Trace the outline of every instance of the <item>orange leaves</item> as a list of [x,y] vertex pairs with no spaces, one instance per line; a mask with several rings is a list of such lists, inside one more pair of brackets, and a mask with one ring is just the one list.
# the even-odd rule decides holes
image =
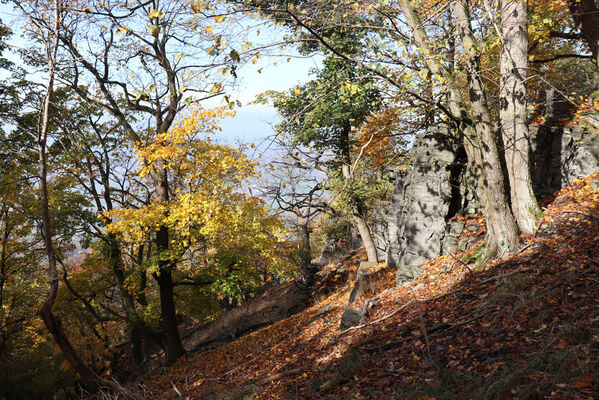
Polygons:
[[385,163],[391,158],[397,156],[397,138],[400,109],[396,107],[390,106],[371,116],[367,120],[359,129],[353,132],[360,145],[356,148],[355,152],[361,152],[365,155],[373,158],[375,166],[381,165]]
[[[198,378],[190,379],[187,395],[193,398],[210,398],[210,394],[233,388],[249,388],[278,373],[277,379],[260,386],[254,396],[261,399],[291,398],[297,393],[298,397],[328,399],[351,398],[474,398],[484,391],[491,398],[541,397],[550,399],[587,398],[596,392],[597,377],[589,358],[599,342],[599,305],[593,300],[599,291],[597,253],[599,246],[599,223],[594,216],[599,216],[599,174],[579,180],[556,194],[556,201],[546,206],[544,229],[536,238],[529,237],[526,250],[501,260],[494,260],[480,268],[466,267],[465,256],[474,252],[481,241],[465,252],[440,257],[421,266],[422,274],[413,282],[398,288],[386,278],[396,272],[390,269],[379,270],[383,283],[373,296],[380,300],[368,313],[365,327],[339,334],[340,315],[347,302],[363,251],[341,263],[327,265],[320,271],[319,292],[312,306],[300,313],[240,338],[217,349],[194,355],[188,363],[167,371],[163,391],[154,398],[162,398],[171,388],[169,382],[178,380],[182,371],[197,371],[203,385],[194,385]],[[395,345],[370,353],[362,350],[389,342]],[[415,298],[419,299],[421,313],[413,306],[397,310]],[[481,217],[463,219],[482,228],[485,224]],[[422,330],[424,324],[430,345],[430,357]],[[569,209],[580,220],[571,222]],[[402,393],[388,394],[400,386]],[[394,312],[393,318],[380,319]],[[336,380],[342,371],[344,380]],[[434,392],[439,386],[444,392]]]

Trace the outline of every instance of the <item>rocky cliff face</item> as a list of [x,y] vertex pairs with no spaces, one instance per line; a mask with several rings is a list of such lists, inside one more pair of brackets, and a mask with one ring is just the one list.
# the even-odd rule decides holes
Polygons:
[[535,192],[540,196],[551,194],[565,186],[570,185],[573,179],[587,176],[599,169],[599,135],[597,131],[589,126],[543,126],[531,126],[531,156],[532,162],[531,169]]
[[[434,128],[416,138],[411,152],[413,159],[410,168],[394,172],[395,190],[389,203],[375,211],[375,219],[386,223],[378,223],[375,229],[380,258],[386,260],[390,266],[398,266],[398,283],[409,280],[419,273],[419,266],[428,260],[455,250],[459,245],[457,239],[464,226],[462,222],[451,219],[456,215],[472,215],[482,211],[476,196],[476,186],[465,165],[465,154],[458,141],[442,129]],[[549,125],[531,126],[532,145],[531,168],[535,191],[539,197],[550,194],[571,183],[573,179],[589,175],[599,170],[599,133],[591,127],[577,126],[559,126]]]
[[460,191],[459,179],[463,165],[462,152],[458,142],[446,132],[434,129],[427,132],[416,139],[411,152],[413,159],[411,168],[405,171],[398,171],[395,175],[395,189],[388,209],[387,264],[398,267],[398,275],[407,280],[413,278],[418,266],[441,253],[446,223],[461,207],[461,199],[463,195]]

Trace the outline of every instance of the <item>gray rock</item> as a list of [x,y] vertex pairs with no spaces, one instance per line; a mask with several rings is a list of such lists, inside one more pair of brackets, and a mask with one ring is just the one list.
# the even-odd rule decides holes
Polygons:
[[[397,170],[391,175],[395,191],[387,203],[381,203],[374,213],[373,220],[376,244],[380,255],[384,253],[388,266],[397,266],[397,284],[410,281],[421,272],[418,267],[432,258],[458,250],[465,250],[471,243],[458,240],[464,226],[463,222],[450,220],[455,215],[475,215],[483,212],[474,175],[465,166],[465,153],[458,140],[445,130],[435,127],[417,137],[410,152],[413,160],[410,168]],[[569,102],[561,97],[554,91],[548,91],[546,104],[541,109],[545,114],[546,126],[530,126],[531,142],[530,164],[534,190],[538,197],[550,194],[570,184],[575,179],[587,176],[599,170],[599,133],[596,128],[599,124],[599,114],[584,116],[588,126],[559,126],[558,121],[566,115]],[[467,228],[471,231],[479,230],[479,226],[471,225]]]
[[388,265],[398,267],[398,282],[412,279],[419,274],[419,266],[440,254],[448,220],[456,211],[456,207],[452,207],[455,197],[461,198],[460,190],[457,179],[461,168],[459,142],[445,130],[431,130],[416,138],[412,150],[413,162],[411,168],[406,172],[398,172],[395,184],[395,191],[390,204],[388,236],[389,241],[387,259]]
[[365,313],[364,311],[358,310],[351,308],[344,308],[341,319],[341,330],[343,331],[353,326],[360,324],[363,320]]

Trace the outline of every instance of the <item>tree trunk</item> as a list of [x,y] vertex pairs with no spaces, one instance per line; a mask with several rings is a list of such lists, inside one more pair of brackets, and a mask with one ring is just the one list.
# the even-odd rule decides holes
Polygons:
[[[376,247],[370,229],[365,220],[364,213],[359,204],[356,204],[352,201],[351,207],[352,217],[361,238],[367,254],[368,262],[378,263],[378,256]],[[347,183],[351,178],[350,165],[345,163],[342,167],[342,173]]]
[[45,300],[40,310],[40,315],[45,325],[62,352],[65,358],[80,376],[87,387],[92,390],[96,389],[104,382],[84,364],[69,341],[62,327],[59,319],[51,312],[58,293],[59,281],[57,270],[57,260],[52,238],[52,227],[49,209],[49,199],[47,183],[47,156],[46,151],[49,128],[50,107],[56,68],[56,58],[58,46],[57,34],[59,29],[59,7],[58,0],[53,1],[53,31],[49,32],[48,42],[52,38],[52,43],[47,42],[48,79],[46,92],[38,124],[38,160],[40,188],[39,187],[43,238],[48,262],[48,268],[50,280],[49,290]]
[[302,216],[299,223],[300,235],[298,246],[298,255],[300,262],[300,270],[304,283],[308,286],[312,284],[314,276],[313,277],[312,259],[310,239],[309,219],[310,209],[308,208],[305,212],[306,216]]
[[533,234],[537,225],[537,220],[540,210],[533,191],[529,163],[530,139],[527,121],[527,98],[525,82],[527,77],[528,55],[527,0],[502,0],[501,9],[501,26],[502,44],[500,60],[500,100],[499,115],[501,132],[505,149],[505,158],[509,180],[511,208],[521,232],[527,235]]
[[[431,71],[445,79],[447,85],[449,108],[463,136],[463,141],[471,168],[476,177],[482,203],[485,210],[488,236],[487,251],[489,256],[494,254],[503,255],[515,248],[517,241],[517,232],[513,217],[509,209],[499,157],[484,93],[484,89],[480,76],[480,68],[474,46],[475,41],[471,31],[468,7],[466,0],[457,0],[454,4],[454,13],[458,35],[465,46],[469,88],[471,94],[470,101],[473,112],[472,117],[466,107],[466,103],[458,86],[454,75],[439,59],[432,57],[423,57],[423,60]],[[418,14],[409,0],[400,0],[400,5],[408,23],[413,32],[414,39],[422,54],[435,54]]]
[[465,60],[474,132],[471,129],[467,136],[465,145],[467,153],[479,153],[479,155],[474,154],[474,158],[477,162],[474,166],[474,172],[478,179],[478,184],[486,214],[488,235],[487,250],[488,255],[496,255],[503,256],[517,247],[518,234],[510,208],[504,185],[504,178],[490,114],[485,94],[485,89],[482,81],[479,57],[476,48],[476,39],[472,33],[469,10],[467,0],[456,0],[454,4],[454,11],[458,36],[464,45],[466,56]]
[[142,363],[144,358],[143,345],[141,332],[140,332],[138,327],[133,324],[129,325],[129,334],[131,347],[131,351],[133,363],[132,367],[134,368]]
[[[159,256],[159,269],[156,277],[159,287],[161,307],[161,324],[164,344],[166,353],[167,363],[171,364],[185,353],[179,333],[174,298],[174,286],[172,278],[172,272],[173,264],[167,255],[170,246],[169,241],[169,230],[167,226],[161,226],[156,233],[156,243]],[[168,202],[169,198],[168,177],[165,169],[160,173],[154,173],[153,177],[156,188],[156,196],[160,202]]]
[[596,67],[595,76],[595,90],[599,90],[599,10],[594,0],[568,0],[567,4],[571,13],[575,23],[581,31],[583,39],[585,40],[591,50]]
[[161,305],[161,323],[163,335],[164,347],[165,347],[167,363],[170,364],[174,362],[180,357],[186,353],[182,345],[178,329],[178,324],[174,300],[174,286],[170,269],[162,268],[158,271],[157,280],[159,285]]

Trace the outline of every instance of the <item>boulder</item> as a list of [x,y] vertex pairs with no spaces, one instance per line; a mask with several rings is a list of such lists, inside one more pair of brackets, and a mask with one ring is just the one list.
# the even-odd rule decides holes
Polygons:
[[346,330],[351,327],[360,324],[363,320],[365,315],[365,311],[354,309],[349,307],[344,309],[341,318],[341,323],[340,327],[342,331]]
[[[410,152],[413,160],[409,168],[398,169],[391,176],[395,190],[385,209],[377,209],[373,220],[379,252],[385,251],[387,264],[397,267],[397,285],[410,280],[419,274],[419,266],[431,259],[456,250],[464,250],[471,243],[458,240],[465,226],[462,222],[451,219],[456,215],[475,215],[483,212],[477,193],[475,179],[466,166],[466,156],[460,142],[447,131],[436,126],[416,137]],[[558,125],[566,102],[552,100],[543,108],[546,116],[544,125],[538,126],[531,125],[531,174],[535,192],[538,197],[550,194],[572,183],[574,179],[587,176],[599,170],[599,134],[595,126],[599,125],[599,117],[585,116],[579,122],[580,126]],[[480,226],[470,226],[471,231],[478,231]],[[386,219],[384,224],[377,222],[382,218]]]

